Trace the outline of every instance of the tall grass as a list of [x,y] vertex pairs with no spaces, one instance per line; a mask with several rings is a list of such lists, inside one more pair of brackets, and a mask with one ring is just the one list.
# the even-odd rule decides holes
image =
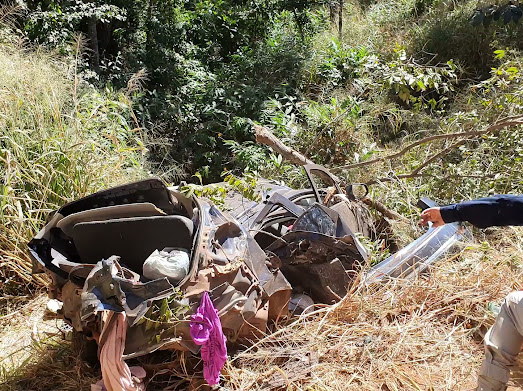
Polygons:
[[12,45],[5,45],[0,48],[0,178],[0,222],[2,226],[0,233],[0,291],[8,292],[27,288],[26,284],[32,281],[30,264],[25,247],[26,243],[42,225],[48,213],[69,201],[105,187],[146,176],[143,166],[146,151],[142,137],[142,131],[134,121],[128,95],[124,92],[116,92],[108,89],[102,93],[85,83],[77,76],[75,63],[60,59],[52,54],[40,51],[26,51]]

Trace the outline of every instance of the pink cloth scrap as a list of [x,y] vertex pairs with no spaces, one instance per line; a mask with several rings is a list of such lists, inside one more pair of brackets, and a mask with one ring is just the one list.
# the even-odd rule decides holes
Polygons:
[[[129,367],[131,374],[138,379],[142,380],[146,377],[146,373],[144,369],[140,366],[132,366],[130,367]],[[105,386],[104,381],[105,380],[101,379],[96,383],[91,385],[91,391],[108,391],[106,387]]]
[[204,378],[211,387],[219,383],[219,375],[227,359],[226,339],[223,333],[221,324],[217,311],[214,307],[207,291],[202,296],[200,305],[196,313],[191,316],[190,329],[190,333],[193,340],[197,345],[202,345],[201,354],[204,364]]
[[[125,312],[120,313],[116,313],[109,311],[100,339],[106,335],[105,341],[100,350],[100,360],[102,372],[102,381],[91,386],[91,391],[144,391],[145,387],[143,380],[146,375],[145,370],[140,367],[131,367],[130,369],[122,358],[125,346],[127,326],[126,316]],[[115,321],[111,322],[111,317],[116,317]]]

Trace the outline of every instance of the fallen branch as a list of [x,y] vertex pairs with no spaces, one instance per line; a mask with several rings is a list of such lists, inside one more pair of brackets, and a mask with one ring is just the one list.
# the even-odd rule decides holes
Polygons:
[[[398,175],[393,178],[382,178],[366,183],[368,185],[380,182],[386,182],[391,181],[395,179],[407,179],[424,176],[419,172],[435,161],[440,158],[447,153],[453,150],[457,147],[465,143],[471,139],[463,139],[445,148],[424,162],[411,172],[412,173]],[[483,134],[491,132],[492,133],[498,131],[507,126],[512,126],[520,124],[523,124],[523,116],[517,116],[513,117],[509,117],[491,126],[483,131],[475,132]]]
[[379,201],[371,199],[367,197],[362,199],[362,202],[376,210],[386,217],[395,220],[401,220],[408,221],[408,219],[404,217],[389,209]]
[[523,115],[518,115],[504,118],[483,130],[443,134],[429,136],[409,144],[398,152],[370,160],[366,161],[342,166],[330,169],[331,171],[336,172],[346,169],[358,168],[379,162],[392,159],[397,158],[403,155],[411,149],[415,147],[431,141],[464,137],[477,137],[491,133],[496,133],[506,127],[519,125],[523,124]]
[[[283,158],[295,164],[300,165],[314,164],[313,162],[295,150],[287,146],[280,140],[270,132],[270,130],[262,126],[254,124],[256,140],[258,142],[268,146],[276,152],[280,154]],[[372,200],[368,198],[366,198],[362,201],[369,206],[375,209],[386,217],[396,220],[404,220],[404,217],[386,208],[386,206],[377,201]],[[335,181],[340,182],[339,178],[332,174]]]
[[368,185],[378,184],[379,183],[390,182],[402,179],[411,179],[420,177],[439,178],[442,180],[457,178],[470,178],[485,179],[489,179],[494,178],[496,174],[476,175],[452,175],[441,177],[433,174],[421,173],[411,173],[407,174],[402,174],[390,177],[379,178],[365,183]]
[[298,152],[292,148],[287,146],[278,138],[272,134],[269,129],[259,125],[254,124],[254,131],[257,142],[268,146],[276,152],[280,154],[283,158],[295,164],[303,166],[309,164],[314,164],[314,162],[308,159],[303,155]]
[[433,162],[447,153],[453,150],[457,147],[463,144],[468,141],[470,141],[465,139],[466,140],[461,140],[453,144],[446,148],[445,148],[424,162],[410,173],[414,175],[417,174],[423,169]]

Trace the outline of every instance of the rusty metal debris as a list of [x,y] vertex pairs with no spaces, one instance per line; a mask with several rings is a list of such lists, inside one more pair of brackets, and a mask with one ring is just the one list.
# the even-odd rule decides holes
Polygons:
[[[307,165],[305,169],[310,182],[310,188],[296,190],[264,180],[258,182],[261,201],[250,201],[237,192],[229,192],[222,211],[205,198],[187,197],[176,188],[167,188],[160,179],[150,179],[106,190],[67,204],[54,213],[49,222],[28,245],[33,259],[33,273],[45,272],[50,276],[49,296],[64,303],[58,313],[76,330],[93,339],[98,339],[103,328],[101,311],[125,312],[129,321],[124,358],[136,357],[160,349],[198,351],[189,333],[189,319],[198,306],[203,292],[209,292],[229,342],[245,340],[264,333],[274,321],[289,315],[289,303],[293,314],[305,313],[312,302],[332,304],[342,298],[369,255],[360,238],[376,239],[391,230],[383,218],[376,221],[361,198],[368,192],[367,186],[356,185],[342,186],[338,178],[321,166]],[[368,276],[368,281],[375,282],[387,276],[403,276],[420,265],[425,266],[449,248],[459,237],[457,226],[431,232],[373,269]],[[179,249],[181,254],[189,254],[189,268],[176,280],[166,278],[146,279],[143,274],[144,261],[152,254],[168,257],[171,249]]]

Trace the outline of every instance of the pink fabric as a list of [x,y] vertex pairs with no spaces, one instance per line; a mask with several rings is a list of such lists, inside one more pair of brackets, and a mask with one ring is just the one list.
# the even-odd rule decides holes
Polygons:
[[[131,374],[138,379],[143,379],[146,377],[146,373],[144,369],[140,366],[131,366],[133,367],[129,367]],[[91,391],[108,391],[104,384],[104,380],[102,379],[97,382],[98,383],[92,384],[91,385]]]
[[[115,313],[110,311],[105,322],[100,339],[105,338],[105,342],[101,348],[100,353],[100,358],[103,382],[91,386],[92,390],[122,391],[144,391],[145,387],[141,379],[145,378],[146,373],[144,369],[140,367],[135,367],[129,368],[122,358],[125,346],[127,326],[126,315],[124,312],[120,313]],[[114,323],[110,322],[112,317],[116,317]],[[93,389],[93,386],[98,387]]]
[[202,345],[201,354],[204,364],[204,377],[210,386],[219,384],[219,375],[227,359],[226,339],[223,333],[219,317],[207,292],[203,292],[201,303],[196,313],[191,317],[190,330],[191,336],[194,342],[198,345]]

